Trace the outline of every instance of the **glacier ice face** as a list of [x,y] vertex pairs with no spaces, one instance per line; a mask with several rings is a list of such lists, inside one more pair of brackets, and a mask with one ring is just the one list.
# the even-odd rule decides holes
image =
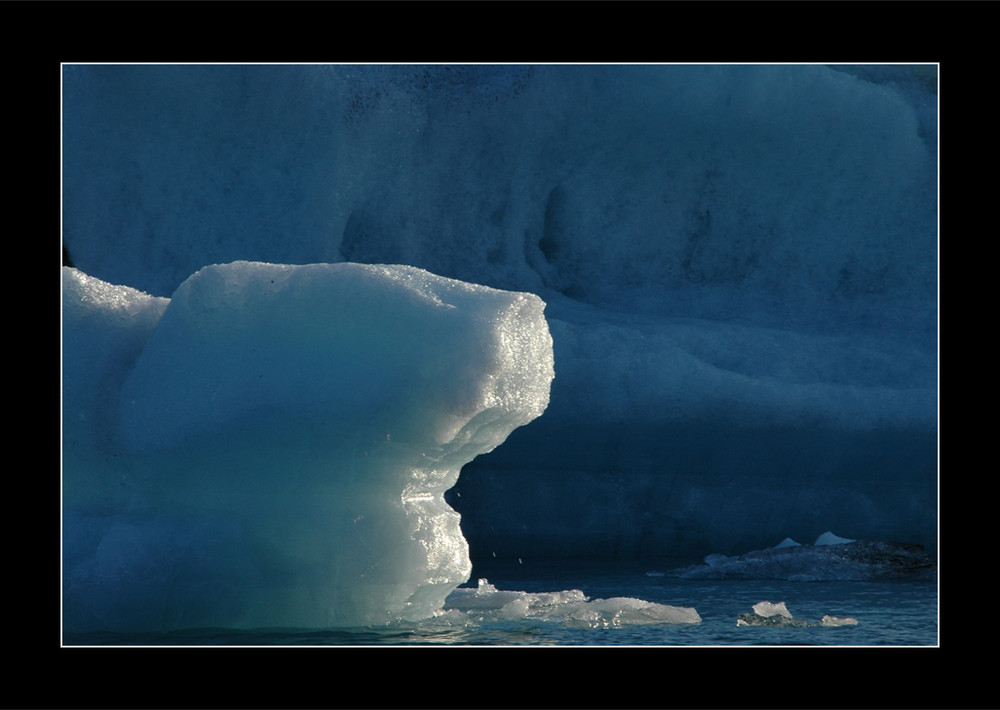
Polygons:
[[169,300],[105,283],[64,267],[64,627],[69,629],[154,630],[201,626],[349,626],[428,617],[441,607],[447,594],[467,579],[472,567],[457,515],[443,500],[465,462],[501,444],[509,433],[545,411],[554,374],[551,341],[540,297],[458,282],[413,267],[348,264],[284,265],[240,262],[205,267],[186,280]]

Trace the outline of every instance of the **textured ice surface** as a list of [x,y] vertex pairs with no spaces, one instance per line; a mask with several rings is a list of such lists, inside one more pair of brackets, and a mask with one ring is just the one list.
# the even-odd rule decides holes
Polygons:
[[841,526],[858,539],[912,541],[935,553],[937,525],[937,70],[936,66],[524,66],[163,66],[66,65],[63,76],[63,238],[76,265],[94,276],[166,297],[203,264],[246,260],[291,263],[332,262],[406,263],[466,281],[539,294],[545,301],[558,369],[546,415],[464,469],[453,499],[474,557],[690,555],[690,559],[762,548],[787,535],[808,542],[821,530]]
[[100,281],[71,268],[63,269],[64,333],[63,466],[64,622],[67,629],[156,630],[202,626],[349,626],[430,617],[471,571],[467,542],[442,494],[457,481],[462,464],[502,443],[509,433],[546,410],[553,373],[552,343],[539,297],[446,279],[414,267],[347,264],[282,265],[238,262],[205,267],[182,283],[169,301]]

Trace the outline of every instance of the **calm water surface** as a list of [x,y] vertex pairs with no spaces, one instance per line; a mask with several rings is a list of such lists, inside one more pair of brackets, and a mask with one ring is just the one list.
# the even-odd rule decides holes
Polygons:
[[[201,629],[162,634],[65,634],[64,645],[169,646],[208,645],[236,646],[333,645],[361,646],[458,645],[687,646],[831,646],[935,646],[938,642],[938,588],[935,582],[820,582],[680,580],[662,576],[654,565],[601,567],[568,564],[539,566],[499,566],[474,571],[471,587],[478,576],[485,576],[499,589],[541,593],[579,588],[590,598],[632,597],[665,604],[695,607],[703,621],[695,625],[628,626],[617,628],[579,628],[555,621],[523,619],[512,621],[485,621],[470,617],[461,623],[436,619],[387,627],[336,630],[260,629],[253,630]],[[736,626],[737,617],[759,601],[784,602],[793,616],[817,623],[822,616],[853,617],[859,622],[856,626],[788,628]]]

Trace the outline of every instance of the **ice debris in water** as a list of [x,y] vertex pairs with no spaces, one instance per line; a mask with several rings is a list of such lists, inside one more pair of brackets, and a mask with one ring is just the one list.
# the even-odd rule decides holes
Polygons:
[[787,537],[776,545],[773,549],[779,549],[787,547],[792,547],[801,546],[801,544],[789,537]]
[[772,603],[767,601],[763,601],[753,605],[753,612],[761,616],[768,617],[778,615],[787,618],[792,618],[791,614],[788,610],[784,602]]
[[841,618],[825,614],[817,624],[801,618],[795,618],[787,608],[785,602],[776,602],[762,601],[752,605],[753,612],[740,614],[737,619],[737,626],[768,626],[791,627],[835,626],[858,625],[858,620],[851,617]]
[[628,597],[616,597],[605,599],[590,599],[579,589],[539,593],[499,590],[486,579],[479,579],[476,588],[458,588],[447,597],[443,613],[458,616],[456,612],[473,616],[478,619],[514,621],[521,620],[552,621],[573,627],[596,628],[613,628],[635,625],[674,624],[699,624],[702,618],[694,608],[666,605]]

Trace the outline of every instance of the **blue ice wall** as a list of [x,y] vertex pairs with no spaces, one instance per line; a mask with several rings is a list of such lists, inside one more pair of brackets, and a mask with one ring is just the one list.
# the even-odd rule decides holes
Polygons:
[[474,556],[731,554],[833,530],[844,536],[900,539],[934,546],[936,536],[937,338],[937,102],[934,66],[510,66],[68,66],[64,68],[64,241],[76,266],[98,278],[168,297],[183,279],[206,264],[229,261],[406,263],[457,279],[542,295],[554,341],[556,376],[546,414],[465,469],[452,496]]

